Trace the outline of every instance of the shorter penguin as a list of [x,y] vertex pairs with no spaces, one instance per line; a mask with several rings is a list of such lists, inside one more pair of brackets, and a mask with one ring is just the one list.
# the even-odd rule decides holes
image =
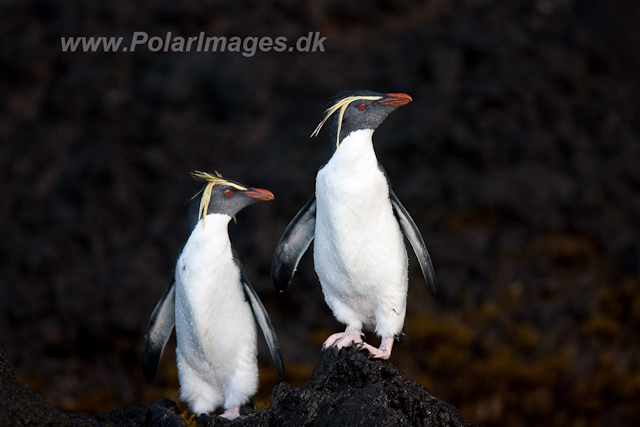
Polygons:
[[147,379],[153,379],[165,346],[175,325],[177,342],[177,358],[181,398],[195,414],[211,414],[220,407],[225,408],[222,417],[233,419],[240,415],[240,406],[248,403],[257,390],[258,382],[256,319],[261,328],[281,379],[283,375],[283,364],[278,341],[267,312],[252,287],[229,239],[228,224],[240,210],[256,202],[274,200],[273,194],[267,190],[247,187],[237,182],[204,172],[194,172],[191,177],[205,182],[205,186],[192,200],[189,210],[189,226],[192,231],[178,258],[173,279],[153,312],[143,341],[142,368]]

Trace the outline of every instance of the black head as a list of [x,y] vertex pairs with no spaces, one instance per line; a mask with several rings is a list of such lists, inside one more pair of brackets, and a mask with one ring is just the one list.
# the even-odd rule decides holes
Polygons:
[[196,179],[203,180],[207,183],[193,199],[189,211],[189,224],[192,229],[200,218],[204,218],[209,214],[222,214],[232,217],[246,207],[259,201],[269,201],[274,199],[274,195],[270,191],[246,186],[238,182],[209,174],[201,172],[195,172],[191,175]]
[[343,92],[335,96],[331,105],[327,110],[325,118],[311,136],[316,136],[322,126],[331,115],[332,117],[330,128],[331,140],[337,148],[344,138],[354,131],[364,129],[375,130],[386,118],[392,112],[399,107],[411,102],[412,98],[408,95],[400,93],[390,93],[386,94],[365,90]]

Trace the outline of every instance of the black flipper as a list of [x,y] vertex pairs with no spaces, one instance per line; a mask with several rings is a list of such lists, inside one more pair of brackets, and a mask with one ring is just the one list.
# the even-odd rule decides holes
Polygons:
[[165,346],[170,337],[175,324],[175,282],[173,279],[152,313],[143,341],[142,352],[142,369],[145,376],[148,380],[153,380],[156,374],[157,368]]
[[301,258],[308,248],[315,237],[316,209],[316,199],[315,193],[293,219],[286,229],[276,249],[272,264],[272,280],[277,290],[281,292],[288,287],[294,273]]
[[401,228],[413,248],[431,293],[435,297],[437,294],[436,280],[430,256],[421,234],[415,223],[408,212],[401,203],[389,185],[389,194],[392,206]]
[[274,329],[267,312],[255,291],[252,287],[242,267],[241,268],[241,279],[245,295],[252,309],[254,316],[262,331],[268,346],[273,360],[281,380],[284,378],[284,370],[282,357],[278,340]]

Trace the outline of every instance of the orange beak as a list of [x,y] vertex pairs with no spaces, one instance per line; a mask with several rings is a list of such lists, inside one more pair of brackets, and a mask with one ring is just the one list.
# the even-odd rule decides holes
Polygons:
[[407,104],[413,100],[409,95],[402,93],[387,93],[385,98],[378,101],[379,104],[397,107],[403,106]]
[[257,188],[249,188],[248,190],[243,193],[259,201],[269,201],[274,199],[274,195],[269,190]]

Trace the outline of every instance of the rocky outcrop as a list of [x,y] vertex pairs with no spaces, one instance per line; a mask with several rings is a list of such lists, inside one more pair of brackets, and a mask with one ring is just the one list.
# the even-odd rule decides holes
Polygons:
[[425,426],[472,426],[473,424],[459,415],[455,408],[432,395],[429,391],[407,377],[389,362],[369,359],[365,353],[347,349],[339,352],[327,351],[309,379],[301,389],[291,388],[288,384],[284,383],[277,387],[272,397],[271,418],[271,425],[402,426],[406,425]]
[[84,414],[65,414],[52,408],[40,396],[18,381],[5,358],[4,351],[0,347],[0,426],[136,426],[144,427],[167,426],[306,426],[326,425],[345,426],[474,426],[471,422],[463,418],[454,407],[440,400],[420,385],[408,378],[389,362],[369,359],[366,354],[349,349],[338,352],[332,350],[325,352],[321,361],[302,388],[293,388],[287,383],[281,383],[273,392],[271,407],[231,421],[217,417],[202,416],[185,419],[171,400],[163,399],[125,409],[121,408],[96,416]]
[[10,426],[14,427],[31,426],[60,426],[66,424],[66,420],[65,415],[55,410],[49,405],[36,393],[18,381],[7,360],[5,354],[4,349],[0,346],[0,426]]

